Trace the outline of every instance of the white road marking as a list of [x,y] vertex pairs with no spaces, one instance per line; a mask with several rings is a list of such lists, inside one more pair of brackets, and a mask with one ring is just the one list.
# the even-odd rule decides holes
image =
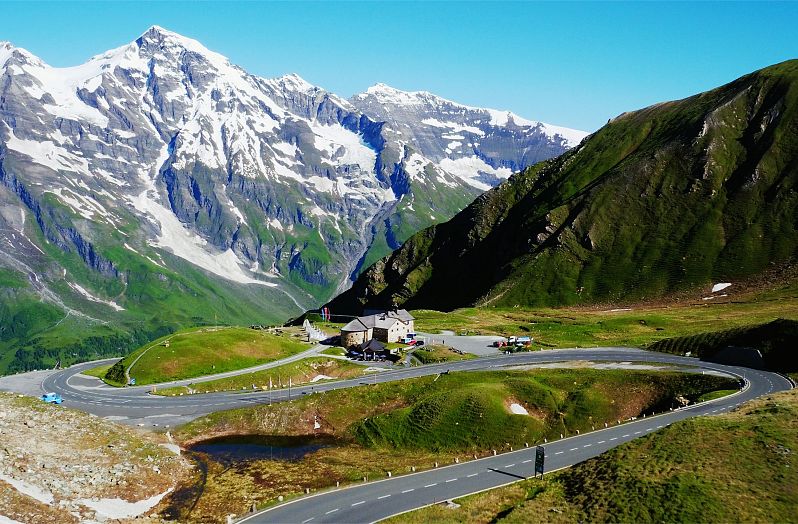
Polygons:
[[531,462],[531,459],[527,459],[527,460],[522,461],[522,463],[527,463]]
[[427,488],[432,487],[437,485],[437,483],[432,483],[434,484],[425,485],[424,488]]
[[365,503],[365,501],[361,501],[356,503],[351,504],[352,507],[360,505]]
[[598,444],[602,444],[606,442],[607,441],[598,441]]
[[507,465],[504,467],[508,468],[513,467],[517,464],[514,463],[512,464]]
[[454,479],[449,479],[444,482],[446,483],[453,482],[457,480],[457,478],[452,478]]
[[626,434],[622,436],[622,438],[626,438],[630,436],[629,434]]
[[474,474],[467,475],[467,477],[474,477],[478,475],[478,473],[474,473]]
[[574,447],[576,448],[572,448],[568,451],[575,451],[579,448]]
[[332,510],[326,512],[325,514],[330,514],[335,512],[339,510],[341,508],[336,508]]
[[610,438],[610,441],[614,441],[617,440],[617,437],[612,437],[614,438]]
[[381,499],[387,498],[391,496],[390,494],[386,495],[380,496],[379,495],[378,500]]
[[301,524],[305,524],[313,520],[314,520],[315,517],[312,517],[303,521],[302,522]]
[[415,488],[411,488],[411,489],[404,490],[400,493],[407,493],[411,492],[415,490]]
[[558,455],[563,453],[563,451],[558,451],[560,452],[556,452],[555,455]]
[[636,435],[641,433],[641,431],[638,431],[634,433]]

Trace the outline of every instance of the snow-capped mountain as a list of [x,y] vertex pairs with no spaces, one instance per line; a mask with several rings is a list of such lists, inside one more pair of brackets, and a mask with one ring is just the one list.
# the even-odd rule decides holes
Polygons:
[[438,169],[457,176],[476,189],[487,190],[512,174],[535,162],[555,156],[577,145],[588,133],[524,119],[508,111],[470,107],[447,100],[427,92],[405,92],[380,83],[351,98],[351,102],[358,109],[371,117],[388,123],[396,135],[395,142],[402,144],[410,144],[417,153],[411,158],[403,159],[409,171],[416,173],[425,160],[433,163]]
[[[199,298],[218,292],[203,283],[249,290],[252,302],[270,308],[266,317],[288,316],[321,301],[348,284],[350,275],[421,228],[451,217],[479,193],[527,165],[557,155],[572,146],[586,134],[527,121],[511,114],[462,106],[425,93],[405,93],[380,84],[348,101],[292,75],[270,80],[251,75],[198,42],[154,26],[132,43],[99,55],[76,67],[56,68],[10,43],[0,43],[0,240],[4,245],[0,265],[28,280],[26,286],[52,306],[94,319],[136,308],[148,301],[165,301],[175,289]],[[209,318],[193,310],[185,318]],[[95,316],[85,312],[88,306],[100,308]]]

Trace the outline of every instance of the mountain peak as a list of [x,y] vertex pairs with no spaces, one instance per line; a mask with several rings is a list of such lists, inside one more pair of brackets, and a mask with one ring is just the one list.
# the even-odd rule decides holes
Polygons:
[[0,41],[0,67],[4,67],[10,58],[15,57],[25,63],[37,66],[43,65],[43,61],[25,49],[23,48],[17,47],[8,41]]
[[138,38],[135,42],[140,48],[155,46],[158,48],[173,54],[178,54],[182,51],[186,51],[200,55],[204,57],[209,61],[215,64],[229,64],[229,60],[224,56],[218,53],[211,51],[198,41],[169,30],[157,25],[153,25]]
[[446,103],[458,106],[456,103],[445,99],[427,91],[406,91],[398,89],[383,83],[378,83],[368,88],[364,93],[356,95],[356,98],[363,99],[369,96],[373,96],[381,103],[385,103],[399,105],[417,105],[425,103]]
[[308,82],[296,73],[290,73],[277,78],[277,82],[294,91],[304,92],[307,93],[313,91],[322,91],[323,89]]

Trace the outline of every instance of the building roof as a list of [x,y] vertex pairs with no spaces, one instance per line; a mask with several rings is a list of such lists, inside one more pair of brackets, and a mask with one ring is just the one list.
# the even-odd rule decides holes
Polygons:
[[341,331],[350,332],[360,332],[375,328],[384,329],[388,329],[398,321],[406,323],[415,319],[407,311],[403,310],[393,310],[359,317],[351,321],[341,328]]
[[373,325],[369,326],[361,320],[367,317],[361,317],[355,319],[351,321],[341,328],[341,332],[363,332],[367,331],[373,327]]
[[386,350],[386,346],[379,341],[375,339],[371,339],[370,341],[360,344],[359,347],[360,350],[366,352],[364,351],[382,352]]

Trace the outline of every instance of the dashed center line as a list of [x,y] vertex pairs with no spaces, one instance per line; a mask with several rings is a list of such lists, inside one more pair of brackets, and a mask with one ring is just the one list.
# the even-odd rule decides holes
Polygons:
[[336,508],[332,510],[326,512],[325,514],[330,514],[335,512],[339,510],[341,508]]
[[457,478],[452,478],[454,479],[449,479],[444,482],[447,483],[453,482],[457,480]]
[[638,431],[634,433],[636,435],[641,433],[642,432]]
[[400,493],[407,493],[411,492],[415,490],[415,488],[409,488],[411,489],[404,490]]
[[378,499],[382,499],[387,498],[391,496],[390,494],[386,494],[388,495],[379,496]]
[[427,488],[432,487],[437,485],[437,483],[433,483],[431,484],[425,485],[424,488]]
[[508,468],[513,467],[517,464],[514,463],[512,464],[507,465],[504,467]]
[[612,437],[614,438],[610,438],[610,441],[614,441],[617,440],[617,437]]
[[468,478],[474,477],[478,475],[478,473],[475,473],[467,475]]
[[590,447],[593,445],[591,444],[587,444],[582,447],[584,448]]
[[560,452],[556,452],[555,455],[558,455],[563,453],[563,451],[558,451]]
[[606,441],[601,440],[603,441],[598,441],[598,444],[602,444],[606,442]]
[[303,521],[302,522],[301,524],[305,524],[313,520],[314,520],[315,517],[312,517]]
[[365,501],[361,501],[351,504],[352,507],[360,505],[365,503]]
[[575,451],[579,448],[574,447],[576,448],[571,448],[570,451]]
[[531,459],[528,459],[521,462],[525,464],[526,463],[532,462],[531,461]]

